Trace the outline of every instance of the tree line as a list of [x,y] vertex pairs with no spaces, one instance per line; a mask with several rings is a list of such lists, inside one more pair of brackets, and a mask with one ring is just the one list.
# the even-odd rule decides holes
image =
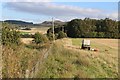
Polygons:
[[[74,19],[69,22],[68,22],[65,24],[61,26],[55,26],[55,34],[60,33],[58,32],[62,31],[67,34],[68,37],[77,38],[120,38],[120,33],[119,35],[120,30],[119,23],[120,25],[120,21],[113,20],[108,18],[98,20],[94,19],[86,18],[85,19],[81,20],[83,19]],[[47,33],[49,34],[52,33],[52,28],[48,29]]]

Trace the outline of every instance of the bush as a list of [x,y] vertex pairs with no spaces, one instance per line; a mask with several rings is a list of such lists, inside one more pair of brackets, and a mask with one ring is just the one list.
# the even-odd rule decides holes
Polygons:
[[7,45],[12,43],[15,44],[19,44],[20,42],[20,33],[13,28],[8,27],[10,26],[10,25],[6,23],[3,23],[2,34],[2,43],[3,45]]
[[20,34],[21,38],[33,38],[35,36],[31,34],[21,34],[21,36]]
[[50,41],[54,40],[53,39],[53,35],[50,31],[48,34],[47,32],[47,36]]
[[61,30],[58,34],[57,40],[58,39],[59,39],[67,37],[67,34],[62,31]]
[[35,32],[34,39],[35,43],[37,44],[41,43],[45,43],[48,42],[48,38],[44,35],[43,35],[38,32],[36,34]]

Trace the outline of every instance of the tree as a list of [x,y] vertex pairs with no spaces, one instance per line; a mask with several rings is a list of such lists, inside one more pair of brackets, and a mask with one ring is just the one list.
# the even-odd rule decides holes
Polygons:
[[[75,20],[72,20],[69,22],[68,23],[66,27],[67,27],[66,30],[67,28],[67,33],[68,37],[78,37],[80,33],[81,36],[80,29],[80,25],[82,24],[81,20],[77,19],[73,19]],[[81,23],[80,24],[80,22],[81,22]]]
[[[74,19],[69,22],[66,23],[66,25],[64,25],[64,30],[67,34],[68,37],[77,38],[81,38],[79,37],[86,38],[99,37],[99,38],[103,37],[101,38],[119,38],[120,33],[119,35],[120,30],[118,26],[120,25],[120,21],[113,20],[108,18],[98,20],[94,19],[86,18],[85,19],[81,20],[83,19]],[[55,28],[55,33],[57,33],[58,35],[59,31],[61,31],[63,24],[62,26],[56,27]],[[52,32],[52,28],[48,30],[48,32]]]

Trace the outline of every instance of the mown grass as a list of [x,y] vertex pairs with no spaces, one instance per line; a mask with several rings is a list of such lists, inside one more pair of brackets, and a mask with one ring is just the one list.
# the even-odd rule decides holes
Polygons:
[[75,38],[71,38],[72,40],[72,45],[79,46],[81,46],[82,42],[81,44],[82,40],[83,39]]
[[[117,46],[116,48],[112,48],[112,47],[108,45],[104,45],[104,43],[99,44],[99,42],[98,44],[96,40],[96,42],[92,40],[94,39],[90,38],[92,39],[87,38],[90,40],[91,40],[91,45],[90,45],[92,49],[97,49],[102,53],[106,52],[107,54],[107,52],[110,53],[117,53],[118,49],[117,51]],[[81,47],[83,38],[71,38],[72,42],[72,45],[79,46]],[[117,41],[116,44],[118,44]],[[111,44],[111,43],[110,42],[110,44]]]
[[[104,56],[97,53],[96,53],[89,51],[83,50],[75,51],[77,50],[68,49],[64,48],[61,42],[56,42],[53,46],[50,52],[48,57],[41,67],[40,66],[40,70],[37,76],[35,77],[40,78],[116,78],[118,77],[118,73],[117,68],[118,68],[117,63],[117,59],[113,59],[112,57],[108,58],[105,57],[109,55],[106,55],[107,53],[104,54]],[[79,42],[79,39],[78,39],[75,41],[75,39],[73,39],[74,43],[72,44],[78,45],[77,42]],[[110,62],[109,61],[109,59],[113,60],[114,63],[112,63]],[[108,65],[110,64],[111,65],[113,66],[111,67]],[[97,54],[100,56],[95,56]]]

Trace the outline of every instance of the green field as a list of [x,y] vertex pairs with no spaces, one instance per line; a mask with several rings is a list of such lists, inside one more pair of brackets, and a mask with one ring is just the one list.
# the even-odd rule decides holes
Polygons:
[[[106,42],[103,41],[105,39],[100,39],[102,40],[96,39],[90,39],[91,41],[91,47],[99,49],[99,51],[97,52],[85,50],[76,49],[72,48],[73,49],[65,48],[64,45],[65,43],[60,40],[61,41],[56,41],[51,50],[48,57],[44,63],[43,66],[41,66],[40,70],[37,76],[35,77],[42,78],[62,78],[117,78],[118,76],[118,48],[116,47],[110,46],[111,42],[109,45],[106,45]],[[77,38],[79,39],[71,39],[74,46],[80,46],[81,39]],[[103,44],[97,43],[98,40],[101,41],[105,42]],[[117,40],[111,40],[113,41],[112,42],[117,45]],[[107,42],[111,41],[106,39]]]

